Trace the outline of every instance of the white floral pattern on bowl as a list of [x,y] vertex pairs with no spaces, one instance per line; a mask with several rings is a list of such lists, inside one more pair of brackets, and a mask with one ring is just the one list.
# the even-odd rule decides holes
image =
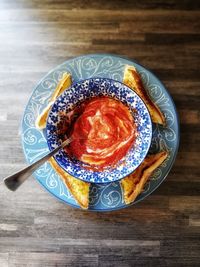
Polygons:
[[46,131],[48,145],[50,150],[55,149],[63,141],[58,139],[58,125],[63,122],[61,121],[63,117],[58,115],[62,113],[67,113],[71,111],[80,103],[93,97],[104,96],[111,97],[122,102],[129,107],[130,111],[135,110],[132,113],[137,129],[137,136],[134,144],[128,152],[124,159],[122,159],[123,164],[118,164],[115,168],[109,167],[100,172],[89,170],[85,168],[83,163],[75,159],[70,158],[62,148],[54,157],[60,166],[71,175],[84,181],[95,183],[107,183],[116,181],[121,179],[133,172],[141,163],[144,159],[150,147],[152,134],[152,128],[151,119],[147,108],[142,100],[135,92],[125,85],[117,81],[106,78],[91,78],[78,82],[69,89],[66,90],[54,103],[48,117]]

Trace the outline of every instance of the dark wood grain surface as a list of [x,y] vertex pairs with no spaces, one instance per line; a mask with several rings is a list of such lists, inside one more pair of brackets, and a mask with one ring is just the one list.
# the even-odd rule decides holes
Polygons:
[[1,184],[0,189],[0,267],[25,266],[117,266],[121,267],[134,266],[199,266],[200,262],[200,159],[200,11],[200,1],[146,0],[136,1],[103,1],[27,0],[0,0],[0,6],[0,170],[1,178],[25,166],[20,139],[20,121],[24,108],[37,81],[52,68],[69,58],[80,54],[102,52],[114,53],[134,59],[155,72],[165,84],[175,101],[180,116],[181,130],[181,139],[179,153],[174,166],[164,183],[150,196],[140,203],[127,209],[109,213],[92,213],[74,209],[59,202],[43,190],[32,177],[15,193],[9,192]]

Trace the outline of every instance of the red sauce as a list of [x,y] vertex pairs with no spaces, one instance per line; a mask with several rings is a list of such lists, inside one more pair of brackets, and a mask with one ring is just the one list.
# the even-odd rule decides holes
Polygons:
[[68,154],[89,165],[94,170],[99,171],[108,166],[114,166],[118,161],[124,157],[135,141],[136,133],[136,126],[129,110],[125,105],[118,101],[107,97],[97,97],[81,104],[81,106],[73,112],[73,116],[70,113],[70,117],[75,116],[76,118],[73,122],[73,127],[70,127],[71,131],[69,135],[72,137],[72,141],[69,146],[65,149]]

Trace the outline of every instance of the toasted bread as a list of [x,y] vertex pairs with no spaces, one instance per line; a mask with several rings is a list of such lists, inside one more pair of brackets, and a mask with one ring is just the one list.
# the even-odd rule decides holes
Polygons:
[[44,109],[40,115],[38,117],[35,124],[38,129],[44,129],[46,126],[46,122],[48,115],[50,109],[57,97],[67,88],[71,86],[72,82],[72,77],[70,73],[64,73],[62,78],[59,82],[49,101],[48,105]]
[[[53,157],[49,161],[52,167],[58,174],[61,178],[77,202],[83,209],[87,209],[89,205],[89,190],[90,184],[83,181],[77,179],[70,175],[61,168],[57,163]],[[39,115],[36,121],[36,127],[40,129],[46,128],[46,124],[48,113],[53,103],[60,94],[67,88],[71,86],[72,80],[71,74],[67,73],[64,73],[62,78],[58,84],[49,101],[49,103],[46,108],[44,108],[43,112]]]
[[79,205],[84,209],[88,209],[89,203],[89,190],[90,184],[75,178],[74,177],[70,175],[59,166],[53,157],[49,160],[49,161],[52,167],[59,175]]
[[148,109],[151,116],[153,122],[159,124],[164,125],[167,123],[163,114],[160,110],[158,106],[152,101],[150,97],[146,91],[144,87],[140,76],[135,67],[127,65],[126,65],[124,73],[123,82],[125,84],[137,93],[142,99],[146,105]]
[[155,169],[160,166],[167,157],[169,153],[165,151],[155,154],[147,156],[143,162],[141,164],[133,173],[121,180],[121,185],[123,190],[124,200],[126,204],[129,204],[135,200],[137,196],[141,193],[145,184]]

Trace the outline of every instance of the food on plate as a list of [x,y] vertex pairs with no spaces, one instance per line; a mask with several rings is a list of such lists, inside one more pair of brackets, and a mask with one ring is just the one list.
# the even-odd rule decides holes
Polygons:
[[44,129],[46,126],[46,122],[49,111],[51,108],[51,107],[58,96],[67,88],[71,86],[72,82],[72,77],[70,73],[64,73],[62,78],[59,82],[56,88],[51,97],[47,106],[38,117],[35,124],[38,129]]
[[164,151],[156,154],[148,155],[138,168],[131,174],[120,181],[123,190],[124,200],[126,204],[129,204],[135,200],[137,196],[141,193],[143,189],[145,184],[155,169],[159,167],[168,156],[168,152]]
[[129,108],[119,101],[105,96],[101,96],[90,99],[84,102],[77,108],[67,117],[67,113],[64,122],[66,124],[64,131],[69,136],[71,136],[72,140],[69,146],[65,147],[66,152],[71,156],[81,161],[86,164],[86,168],[92,169],[100,172],[105,167],[114,167],[117,163],[120,160],[125,156],[134,143],[137,133],[136,125]]
[[124,73],[123,82],[125,84],[135,91],[142,99],[146,105],[148,109],[151,116],[153,122],[158,124],[165,125],[166,123],[165,117],[157,105],[152,101],[150,97],[146,91],[144,87],[140,76],[135,67],[127,65],[126,65]]
[[[95,170],[101,171],[104,167],[116,164],[119,160],[123,158],[130,148],[134,143],[137,133],[136,126],[130,111],[125,105],[118,101],[107,97],[97,97],[84,102],[68,114],[64,114],[65,122],[59,130],[59,134],[64,138],[71,135],[72,139],[71,144],[65,148],[68,154],[73,156],[85,163],[90,165]],[[132,203],[142,191],[145,184],[155,169],[161,165],[168,156],[168,152],[164,151],[153,155],[148,155],[138,168],[130,175],[120,181],[123,191],[124,199],[126,204]],[[143,100],[149,110],[153,122],[160,124],[165,125],[165,117],[157,106],[150,98],[144,88],[140,77],[135,68],[127,65],[125,69],[123,82],[137,93]],[[90,184],[80,180],[70,175],[58,165],[53,157],[49,161],[52,167],[59,175],[77,202],[83,209],[87,209],[89,205],[89,192]],[[72,80],[71,74],[65,72],[61,79],[51,97],[48,105],[38,117],[36,123],[36,127],[40,129],[45,128],[48,114],[53,103],[60,94],[67,88],[71,86]]]
[[80,206],[84,209],[88,209],[89,203],[89,190],[90,184],[75,178],[62,169],[57,163],[54,158],[51,158],[49,161],[54,170],[57,172],[63,181],[64,183],[70,191],[73,196]]

